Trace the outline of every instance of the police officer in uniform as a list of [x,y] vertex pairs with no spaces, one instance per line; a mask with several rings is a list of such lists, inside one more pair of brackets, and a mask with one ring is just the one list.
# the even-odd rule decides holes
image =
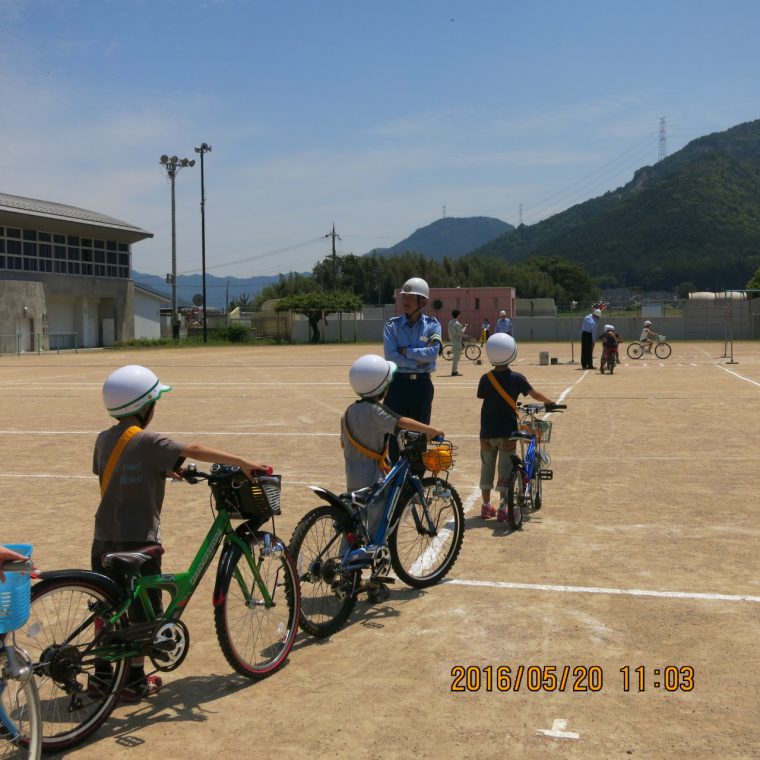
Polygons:
[[[400,298],[403,314],[390,318],[384,327],[384,355],[386,360],[394,362],[398,367],[383,403],[399,415],[411,418],[426,424],[430,423],[434,390],[430,374],[436,370],[436,362],[442,343],[442,330],[438,319],[422,313],[429,299],[429,287],[425,280],[414,276],[406,281],[401,290]],[[393,462],[399,457],[394,437],[390,443],[390,455]]]

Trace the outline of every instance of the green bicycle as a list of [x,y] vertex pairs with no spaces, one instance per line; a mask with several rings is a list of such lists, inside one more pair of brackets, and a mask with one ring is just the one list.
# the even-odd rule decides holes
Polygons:
[[[104,565],[123,573],[128,591],[103,574],[82,570],[68,570],[40,573],[41,581],[32,587],[30,619],[17,634],[17,642],[30,654],[40,695],[43,730],[43,751],[57,751],[79,744],[108,718],[126,685],[130,657],[147,657],[157,671],[172,671],[184,661],[189,649],[190,637],[181,615],[223,542],[212,599],[218,643],[233,670],[256,681],[271,675],[285,663],[297,635],[300,610],[300,589],[296,571],[284,543],[273,533],[260,528],[280,511],[280,476],[261,476],[249,481],[237,467],[214,464],[206,474],[189,465],[182,477],[193,484],[205,479],[211,489],[215,520],[186,572],[140,576],[141,565],[164,550],[156,544],[134,552],[118,552],[103,556]],[[155,589],[169,597],[164,611],[154,609],[149,593]],[[127,612],[137,606],[144,622],[131,622]],[[232,518],[243,518],[243,522],[233,529]]]

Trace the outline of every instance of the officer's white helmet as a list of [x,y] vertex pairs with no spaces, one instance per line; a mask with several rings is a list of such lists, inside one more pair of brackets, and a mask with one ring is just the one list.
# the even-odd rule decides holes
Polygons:
[[401,290],[402,294],[411,294],[421,296],[429,300],[429,287],[427,283],[423,278],[414,277],[407,280],[403,285]]
[[516,359],[517,353],[517,345],[515,340],[512,336],[505,333],[496,333],[488,338],[486,345],[486,352],[491,363],[496,366],[501,366],[508,365]]
[[609,324],[608,324],[604,326],[604,332],[613,331],[615,330],[614,326]]
[[352,365],[349,372],[349,379],[352,389],[360,396],[364,398],[373,398],[382,394],[390,383],[393,376],[397,369],[395,362],[389,361],[378,355],[368,354],[360,357]]
[[592,313],[593,316],[597,317],[601,317],[602,313],[600,309],[595,309]]
[[162,394],[171,390],[170,386],[161,383],[156,375],[148,368],[138,365],[128,365],[115,370],[106,380],[103,386],[103,398],[104,404],[109,414],[117,419],[135,414],[148,405],[156,401]]
[[501,310],[499,314],[500,317],[506,317],[507,315],[506,311],[505,310]]

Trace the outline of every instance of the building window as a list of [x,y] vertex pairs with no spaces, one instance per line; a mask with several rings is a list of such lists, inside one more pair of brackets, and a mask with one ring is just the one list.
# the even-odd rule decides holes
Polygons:
[[20,229],[12,228],[6,228],[6,238],[21,238],[21,233]]
[[32,256],[36,257],[37,253],[37,244],[34,242],[26,242],[26,240],[23,244],[23,252],[24,256]]
[[37,234],[35,230],[23,229],[23,239],[26,241],[37,241]]

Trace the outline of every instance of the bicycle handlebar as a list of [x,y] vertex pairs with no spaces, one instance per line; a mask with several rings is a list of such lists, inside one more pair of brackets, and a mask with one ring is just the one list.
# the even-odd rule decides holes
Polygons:
[[568,408],[566,404],[550,404],[532,403],[522,404],[521,402],[517,402],[517,407],[521,410],[525,412],[534,414],[542,410],[548,412],[561,411]]
[[[239,473],[249,477],[236,466],[232,465],[213,464],[211,468],[212,472],[209,473],[198,470],[196,465],[191,463],[178,471],[179,476],[188,483],[195,484],[203,480],[205,480],[211,483],[224,481]],[[266,470],[259,473],[262,475],[273,475],[273,469],[270,465]]]
[[20,561],[10,561],[3,563],[0,569],[4,572],[29,572],[34,570],[34,564],[31,559]]

